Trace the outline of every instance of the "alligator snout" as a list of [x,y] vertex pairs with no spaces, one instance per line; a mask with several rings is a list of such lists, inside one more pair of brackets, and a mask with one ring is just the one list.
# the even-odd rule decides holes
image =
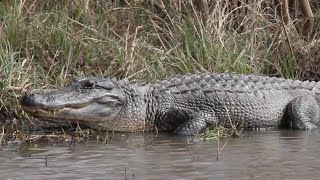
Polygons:
[[24,110],[26,108],[33,109],[38,108],[42,108],[43,105],[47,104],[47,102],[50,96],[43,96],[45,92],[46,91],[35,91],[27,93],[21,98],[20,103],[20,104]]
[[35,96],[36,98],[36,93],[32,92],[33,93],[27,93],[21,98],[20,103],[23,107],[24,106],[30,107],[37,106],[38,102],[37,103]]

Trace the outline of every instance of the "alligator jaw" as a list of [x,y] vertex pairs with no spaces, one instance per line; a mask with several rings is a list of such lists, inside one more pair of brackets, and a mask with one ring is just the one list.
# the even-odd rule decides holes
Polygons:
[[58,105],[52,106],[48,105],[46,106],[40,103],[39,104],[35,104],[34,102],[33,106],[29,106],[29,103],[32,102],[32,98],[28,95],[25,95],[21,101],[20,104],[21,108],[26,112],[37,118],[56,118],[56,114],[58,114],[63,111],[69,109],[80,109],[85,107],[91,104],[91,102],[80,103],[76,104],[72,104]]
[[42,118],[53,117],[59,112],[64,108],[62,108],[48,109],[41,108],[37,107],[30,107],[23,105],[21,105],[21,108],[26,112],[37,118]]
[[[104,106],[106,105],[102,103],[92,102],[87,102],[80,105],[81,104],[73,104],[75,105],[66,104],[64,107],[63,105],[57,106],[44,106],[40,104],[36,106],[29,106],[22,103],[21,102],[21,107],[24,111],[33,116],[36,118],[43,118],[60,119],[64,119],[82,121],[99,122],[103,122],[104,120],[113,119],[118,113],[119,107],[112,102],[108,103],[109,106]],[[95,115],[97,116],[92,116],[92,114],[87,112],[91,112],[94,111],[95,109]]]

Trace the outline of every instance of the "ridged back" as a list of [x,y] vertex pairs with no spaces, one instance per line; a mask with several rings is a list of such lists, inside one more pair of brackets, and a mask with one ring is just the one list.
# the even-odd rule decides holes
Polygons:
[[278,90],[299,91],[304,90],[308,91],[312,91],[316,93],[320,93],[320,82],[310,81],[303,81],[272,77],[265,76],[249,75],[238,74],[228,73],[204,73],[200,74],[194,74],[178,75],[162,80],[156,81],[152,86],[160,91],[170,89],[171,92],[184,93],[182,92],[196,90],[200,88],[204,91],[208,90],[209,91],[220,90],[232,92],[252,92],[264,90]]

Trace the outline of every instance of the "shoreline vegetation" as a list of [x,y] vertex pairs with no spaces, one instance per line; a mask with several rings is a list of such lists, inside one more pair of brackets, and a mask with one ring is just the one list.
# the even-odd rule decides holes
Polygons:
[[51,1],[37,0],[3,0],[0,5],[0,123],[5,132],[14,132],[36,125],[35,120],[30,117],[19,108],[19,99],[26,92],[37,89],[59,88],[75,78],[86,76],[97,76],[136,79],[150,81],[180,73],[211,72],[232,72],[248,74],[266,75],[305,80],[320,80],[320,46],[319,15],[320,3],[314,0],[296,1],[292,4],[276,4],[277,1],[253,0],[246,3],[234,1],[216,0],[201,0],[197,1],[169,0],[101,0],[93,1],[89,0],[69,1],[55,0]]

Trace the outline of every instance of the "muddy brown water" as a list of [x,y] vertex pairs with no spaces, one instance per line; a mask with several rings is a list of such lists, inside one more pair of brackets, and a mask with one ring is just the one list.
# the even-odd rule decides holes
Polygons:
[[[201,141],[189,139],[168,134],[149,135],[137,134],[117,134],[106,144],[92,140],[86,143],[71,145],[67,143],[48,143],[28,145],[23,146],[11,144],[4,146],[0,153],[0,179],[99,179],[220,179],[225,180],[232,179],[236,180],[259,179],[320,179],[320,130],[308,131],[288,131],[271,130],[263,132],[244,132],[242,137],[228,140],[217,161],[217,141]],[[220,149],[228,139],[219,142]]]

